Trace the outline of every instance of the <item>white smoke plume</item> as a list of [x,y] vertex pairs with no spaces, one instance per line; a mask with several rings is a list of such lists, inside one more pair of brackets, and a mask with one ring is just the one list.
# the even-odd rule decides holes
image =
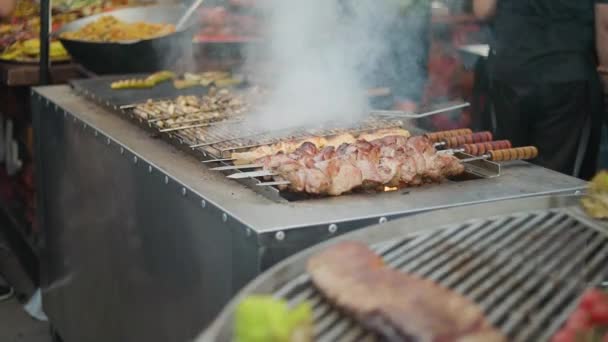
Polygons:
[[373,73],[380,57],[384,55],[388,45],[384,36],[391,22],[397,18],[397,13],[391,12],[385,1],[375,0],[265,0],[263,9],[265,17],[264,39],[267,43],[258,47],[266,51],[262,54],[270,69],[261,69],[257,64],[261,51],[249,51],[249,69],[256,69],[261,72],[270,72],[270,97],[248,123],[266,129],[278,129],[314,125],[329,121],[352,122],[365,116],[368,112],[367,87],[364,81],[365,76]]

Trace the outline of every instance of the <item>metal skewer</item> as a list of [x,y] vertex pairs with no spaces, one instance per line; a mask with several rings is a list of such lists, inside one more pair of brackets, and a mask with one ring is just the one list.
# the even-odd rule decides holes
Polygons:
[[[512,148],[511,142],[507,140],[500,140],[502,141],[485,142],[481,143],[469,144],[465,144],[461,147],[452,149],[437,151],[437,153],[442,154],[455,154],[460,152],[475,155],[485,154],[486,153],[493,150],[503,150]],[[250,169],[261,168],[265,165],[261,164],[244,164],[242,165],[231,165],[212,168],[209,170],[216,171],[241,170],[246,169]]]
[[158,130],[162,133],[175,131],[189,129],[193,128],[206,127],[213,126],[219,124],[230,123],[234,122],[238,122],[241,120],[228,120],[220,121],[222,120],[218,121],[208,122],[205,123],[192,125],[169,128]]
[[399,117],[416,119],[418,118],[422,118],[438,114],[455,110],[471,106],[470,103],[461,103],[459,104],[422,113],[410,113],[402,111],[390,110],[374,110],[370,112],[371,115],[380,116]]
[[204,0],[196,0],[185,12],[178,22],[176,26],[176,31],[180,31],[184,28],[191,17],[194,13],[204,2]]
[[225,158],[223,159],[211,159],[202,161],[203,164],[211,163],[222,162],[234,161],[236,159],[232,158]]
[[214,171],[219,171],[236,170],[247,169],[260,168],[264,166],[263,164],[247,164],[243,165],[233,165],[218,167],[212,168],[209,170]]
[[[528,160],[536,158],[538,155],[538,151],[536,147],[528,146],[529,147],[512,148],[510,149],[489,151],[488,153],[481,156],[459,160],[462,163],[468,163],[479,160],[487,160],[496,162],[520,160]],[[278,174],[269,170],[263,170],[259,171],[243,172],[228,175],[227,178],[234,179],[241,179],[262,177],[277,176]],[[265,183],[260,183],[259,186],[267,185]]]
[[493,136],[491,132],[487,131],[483,131],[485,132],[480,132],[464,135],[449,137],[445,138],[433,144],[436,149],[442,147],[449,148],[454,148],[468,144],[474,144],[478,143],[489,142],[493,140]]

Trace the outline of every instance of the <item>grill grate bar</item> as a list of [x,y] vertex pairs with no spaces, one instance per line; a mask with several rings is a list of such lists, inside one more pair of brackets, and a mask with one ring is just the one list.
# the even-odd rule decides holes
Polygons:
[[[521,330],[521,335],[522,340],[533,335],[534,332],[540,330],[541,326],[544,322],[561,322],[560,324],[547,330],[547,333],[554,334],[557,329],[561,326],[572,310],[578,303],[578,297],[574,291],[581,288],[583,284],[574,282],[570,282],[566,288],[559,290],[555,298],[549,303],[543,306],[543,309],[537,314],[537,318]],[[596,243],[593,243],[593,250],[598,246],[603,245],[603,247],[594,257],[589,264],[593,269],[600,265],[604,265],[608,256],[608,244],[606,239],[597,239]],[[559,320],[553,317],[557,310],[568,297],[573,297],[572,303],[567,308],[567,310],[563,310]],[[596,285],[600,283],[605,275],[600,272],[591,280],[591,285]]]
[[[434,259],[436,252],[435,248],[437,248],[435,245],[433,248],[429,248],[424,251],[424,253],[417,257],[417,260],[413,260],[402,266],[399,268],[408,272],[415,272],[416,269],[421,266],[423,261],[430,260]],[[469,234],[468,232],[460,231],[459,234],[465,234],[465,233]],[[457,241],[456,241],[452,243],[457,243]],[[524,218],[520,219],[523,221]],[[506,230],[502,230],[503,232]]]
[[[489,290],[489,288],[484,288],[482,283],[484,278],[491,278],[496,272],[500,272],[504,264],[508,264],[511,256],[501,253],[500,249],[490,246],[489,249],[491,253],[489,258],[484,259],[488,263],[471,277],[465,280],[454,288],[461,293],[469,293],[470,298],[474,298],[479,295],[479,292]],[[517,229],[514,235],[515,239],[521,237],[525,232],[525,224],[524,229]],[[524,241],[517,241],[516,247],[520,245],[522,250],[525,246]],[[488,267],[489,264],[493,267]],[[505,248],[507,245],[501,247]],[[532,221],[536,223],[536,220]],[[498,279],[499,282],[502,279]],[[482,287],[479,287],[480,283]]]
[[362,328],[361,328],[359,324],[352,320],[348,319],[349,325],[346,329],[341,336],[333,333],[333,330],[327,333],[334,339],[326,339],[329,341],[338,341],[345,342],[352,341],[357,342],[370,341],[374,341],[376,340],[373,335],[368,332]]
[[[526,262],[525,257],[519,260],[513,259],[513,255],[499,254],[497,256],[505,266],[497,270],[498,276],[494,277],[491,281],[484,282],[470,293],[471,298],[475,299],[483,306],[488,308],[492,307],[491,304],[496,303],[496,300],[505,296],[509,290],[526,282],[529,277],[533,276],[537,269]],[[548,239],[544,239],[535,243],[540,252],[536,257],[544,260],[552,255],[560,246],[556,244],[551,245],[548,249],[543,249],[542,242],[552,242]],[[535,249],[529,247],[529,249],[526,254],[530,256]]]
[[323,308],[322,315],[317,315],[316,309],[313,314],[314,320],[316,323],[314,329],[315,335],[320,337],[334,324],[338,321],[343,320],[343,318],[339,311],[332,309],[328,303]]
[[[558,277],[553,281],[547,282],[541,277],[535,277],[534,281],[527,281],[522,288],[513,293],[502,302],[500,308],[494,311],[490,317],[493,321],[497,321],[515,310],[511,309],[521,303],[518,310],[521,315],[512,315],[504,325],[509,331],[515,331],[508,328],[521,324],[523,317],[521,314],[529,311],[547,296],[556,286],[557,281],[561,285],[566,285],[563,277]],[[564,270],[571,271],[578,267],[580,262],[584,262],[584,258],[588,257],[590,252],[584,253],[577,253],[572,249],[568,253],[559,257],[553,257],[547,266],[547,269],[555,269],[559,272],[559,265],[566,265]],[[533,291],[538,287],[542,288],[530,299],[526,298],[526,290]],[[575,236],[575,240],[581,240],[581,236]],[[573,257],[569,263],[567,257]],[[599,245],[599,240],[595,245]]]
[[[448,287],[456,288],[459,292],[463,293],[472,286],[495,270],[487,266],[491,264],[489,258],[483,255],[479,255],[471,264],[467,265],[470,271],[475,273],[471,275],[467,272],[454,272],[446,278],[443,282]],[[502,237],[505,233],[507,236],[496,242],[492,245],[488,247],[488,254],[492,255],[500,253],[501,250],[508,248],[508,246],[516,247],[520,244],[523,249],[523,243],[517,239],[526,232],[525,230],[519,229],[514,232],[509,232],[512,226],[506,229],[499,229],[499,235]],[[510,223],[511,225],[521,223],[528,218],[524,216],[517,219]],[[440,270],[440,276],[443,276],[444,270]],[[445,266],[448,271],[450,266]],[[518,248],[513,251],[517,252]],[[464,280],[463,278],[468,278]]]
[[[489,229],[487,226],[482,229],[477,229],[470,235],[463,236],[459,234],[450,239],[449,243],[454,245],[454,246],[448,246],[448,250],[443,251],[439,256],[436,255],[437,251],[429,251],[427,261],[419,264],[420,268],[417,270],[415,265],[412,266],[412,270],[421,275],[433,279],[436,274],[434,271],[446,263],[449,264],[456,262],[460,259],[470,259],[474,257],[475,246],[485,243],[490,243],[496,239],[495,235],[503,235],[509,231],[502,229],[503,230]],[[496,227],[496,221],[492,226]],[[458,243],[458,248],[454,247]],[[409,265],[414,263],[409,263]]]
[[308,274],[304,273],[288,283],[279,290],[274,293],[276,297],[289,297],[289,294],[294,292],[298,290],[298,288],[305,288],[310,282],[310,277]]
[[293,298],[291,298],[290,302],[295,305],[305,300],[312,300],[316,298],[320,298],[320,296],[316,290],[314,288],[308,287],[309,288],[305,288],[302,292],[297,293]]
[[[428,276],[429,278],[436,281],[446,278],[441,282],[448,287],[455,287],[460,279],[470,276],[472,272],[477,272],[488,264],[488,259],[480,252],[475,250],[455,258]],[[523,233],[521,229],[513,233],[508,229],[496,229],[503,221],[495,220],[491,225],[486,228],[492,232],[487,238],[489,243],[495,243],[489,249],[493,248],[498,251],[507,246]],[[513,220],[510,224],[513,224],[524,221],[525,217],[521,217],[517,220]]]
[[321,336],[317,341],[322,342],[326,341],[329,342],[333,342],[337,340],[344,335],[347,330],[353,326],[353,322],[344,319],[340,319],[336,324],[330,327],[327,331],[317,336]]
[[[447,229],[437,234],[435,234],[416,238],[409,244],[404,245],[393,251],[385,257],[386,262],[395,268],[399,268],[407,262],[410,261],[415,260],[420,257],[430,249],[435,248],[449,239],[450,235],[454,234],[455,229]],[[469,232],[471,227],[470,225],[464,225],[457,228],[464,232]]]

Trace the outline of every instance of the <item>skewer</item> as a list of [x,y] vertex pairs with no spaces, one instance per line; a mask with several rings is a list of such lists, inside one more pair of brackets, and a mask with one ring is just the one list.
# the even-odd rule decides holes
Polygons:
[[[496,150],[511,149],[512,147],[511,142],[507,140],[503,140],[499,141],[487,142],[471,144],[466,144],[459,148],[438,151],[438,153],[445,153],[454,154],[459,152],[463,152],[471,155],[478,156],[488,153],[489,151]],[[209,170],[214,171],[219,171],[238,170],[249,169],[262,168],[264,164],[245,164],[241,165],[231,165],[212,168]]]
[[370,113],[371,115],[380,116],[398,117],[411,118],[421,118],[455,110],[463,108],[470,106],[470,103],[462,103],[450,106],[426,112],[420,113],[410,113],[402,111],[388,110],[375,110]]
[[226,158],[222,159],[211,159],[202,161],[202,163],[207,164],[207,163],[224,162],[232,161],[235,159],[233,158]]
[[486,131],[470,134],[451,137],[446,138],[441,141],[435,143],[434,146],[436,148],[441,147],[450,148],[454,148],[468,144],[474,144],[478,143],[489,142],[493,140],[493,136],[491,132]]
[[288,181],[274,181],[272,182],[262,182],[255,185],[260,186],[275,186],[284,185],[288,185],[291,183]]
[[262,170],[260,171],[256,171],[237,173],[226,176],[228,177],[226,178],[235,179],[255,178],[257,177],[276,176],[277,174],[271,171],[266,170]]
[[473,130],[466,128],[464,129],[459,129],[444,131],[429,133],[424,134],[424,136],[432,142],[439,142],[446,139],[458,136],[469,135],[473,134]]
[[468,163],[473,161],[482,160],[487,160],[497,162],[505,161],[524,160],[528,160],[536,158],[538,156],[538,152],[537,148],[532,146],[526,147],[514,148],[502,150],[493,150],[481,156],[464,159],[461,160],[461,163]]
[[500,150],[511,149],[513,144],[508,140],[498,140],[500,141],[495,141],[479,143],[471,144],[466,144],[458,148],[439,151],[439,153],[465,153],[470,155],[479,156],[487,153],[493,150]]
[[194,128],[207,127],[215,125],[222,123],[231,122],[237,122],[241,120],[235,120],[229,121],[227,120],[223,121],[219,121],[207,122],[205,123],[193,125],[183,126],[171,128],[163,129],[162,129],[158,131],[162,133],[175,131],[189,129]]
[[[489,151],[488,153],[481,156],[460,160],[461,163],[469,163],[473,161],[482,160],[494,161],[495,162],[521,160],[528,160],[536,158],[538,155],[538,151],[536,147],[528,146],[529,147],[512,148],[510,149]],[[276,176],[279,175],[269,170],[259,170],[261,171],[256,171],[235,173],[227,176],[227,178],[234,179],[241,179],[263,177]],[[267,183],[261,183],[260,186]]]
[[[473,134],[472,130],[467,128],[468,129],[460,129],[437,132],[432,133],[428,133],[423,136],[427,137],[430,140],[434,142],[439,142],[446,139],[466,135],[471,135]],[[214,159],[203,161],[203,163],[224,162],[234,161],[234,158],[223,158],[221,159]],[[189,147],[194,148],[208,146],[215,144],[219,142],[212,142],[210,143],[205,143],[193,145]],[[377,128],[371,128],[369,129],[354,131],[350,131],[350,133],[356,133],[363,132],[367,130],[373,130]],[[469,143],[488,141],[488,140],[470,139]],[[240,137],[222,141],[221,142],[240,139]],[[490,140],[492,140],[491,136],[489,140]]]
[[212,168],[209,170],[214,171],[220,171],[235,170],[259,168],[263,167],[263,164],[245,164],[243,165],[233,165],[218,167]]

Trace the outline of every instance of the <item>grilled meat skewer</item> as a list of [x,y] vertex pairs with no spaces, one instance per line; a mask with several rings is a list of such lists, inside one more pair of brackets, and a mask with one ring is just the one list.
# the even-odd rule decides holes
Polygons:
[[[470,144],[466,144],[459,148],[438,151],[438,153],[447,153],[452,154],[460,152],[468,154],[475,156],[480,156],[485,154],[492,150],[508,149],[512,148],[511,142],[507,140],[503,140],[499,141],[487,142],[482,143]],[[224,166],[209,169],[213,171],[218,171],[237,170],[261,168],[265,165],[254,162],[253,164],[244,164]],[[230,162],[230,159],[225,160]]]
[[273,155],[280,152],[286,153],[290,153],[294,151],[304,143],[309,142],[313,144],[318,148],[322,148],[328,146],[332,146],[337,147],[345,143],[354,143],[358,140],[364,140],[369,141],[392,135],[399,136],[409,137],[411,133],[401,128],[392,128],[390,129],[382,129],[367,133],[363,133],[356,137],[349,133],[340,134],[327,139],[323,137],[312,137],[291,141],[282,142],[272,145],[267,145],[261,146],[253,150],[245,152],[236,152],[232,154],[235,165],[245,164],[249,164],[258,159],[266,156]]
[[[304,150],[314,150],[314,145],[302,146],[303,150],[296,153],[287,155],[281,153],[261,159],[257,162],[263,165],[263,171],[237,173],[227,177],[237,179],[255,177],[272,177],[281,190],[288,189],[294,192],[304,192],[312,194],[324,194],[336,196],[355,189],[386,186],[395,187],[417,186],[429,182],[439,182],[448,177],[458,175],[465,171],[463,164],[472,160],[461,160],[449,154],[438,153],[424,136],[407,139],[402,137],[388,137],[369,143],[360,141],[355,145],[344,144],[337,149],[327,148],[315,153],[305,152]],[[474,159],[487,159],[495,161],[520,160],[533,159],[539,154],[535,146],[511,149],[491,151],[486,155]]]
[[[245,164],[246,165],[251,163],[256,159],[280,152],[289,153],[293,151],[303,143],[307,141],[306,139],[300,139],[296,141],[277,143],[279,144],[261,146],[251,151],[233,153],[230,159],[223,159],[217,161],[234,161],[235,165]],[[343,143],[354,143],[358,140],[372,141],[390,135],[397,135],[409,137],[410,133],[406,130],[401,128],[388,128],[386,129],[381,129],[368,133],[363,133],[356,136],[350,133],[340,134],[328,139],[323,145],[317,143],[317,147],[332,146],[338,147]],[[453,130],[424,134],[431,140],[438,143],[464,135],[473,135],[471,129],[458,129]],[[473,136],[465,139],[466,143],[471,143],[491,140],[491,134],[489,139],[475,138],[478,136]],[[487,135],[478,135],[481,137],[487,137]],[[214,160],[206,161],[207,162],[214,162]]]
[[[427,138],[421,137],[406,138],[402,136],[390,136],[370,142],[360,141],[354,144],[343,144],[337,148],[330,146],[319,150],[312,144],[304,144],[291,154],[280,153],[260,159],[256,162],[264,165],[261,175],[275,176],[274,181],[290,181],[288,187],[291,191],[318,194],[339,195],[357,188],[372,188],[382,186],[416,186],[428,182],[438,182],[447,177],[462,173],[464,168],[455,157],[445,154],[438,154]],[[245,178],[257,173],[242,173],[229,176],[231,178]]]

